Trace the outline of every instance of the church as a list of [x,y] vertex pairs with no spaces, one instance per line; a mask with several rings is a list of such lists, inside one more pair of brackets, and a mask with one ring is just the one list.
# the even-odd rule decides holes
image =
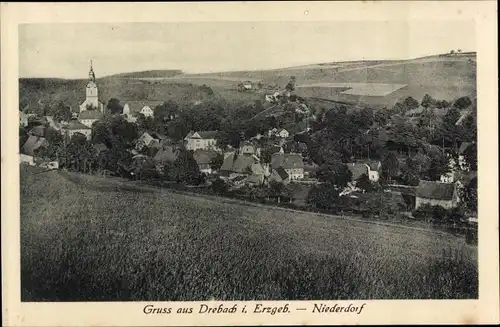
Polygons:
[[98,95],[98,87],[96,83],[95,75],[91,60],[90,64],[89,77],[89,81],[86,87],[86,98],[84,102],[80,105],[80,111],[78,115],[78,121],[87,126],[91,127],[94,122],[102,118],[104,113],[104,104],[99,100]]

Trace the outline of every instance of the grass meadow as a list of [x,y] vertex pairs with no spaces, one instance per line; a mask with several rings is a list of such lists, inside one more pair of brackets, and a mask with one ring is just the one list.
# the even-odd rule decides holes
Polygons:
[[[150,188],[131,186],[118,180],[54,171],[36,174],[30,167],[21,167],[21,301],[140,301],[251,300],[390,299],[433,299],[478,298],[477,248],[465,244],[464,239],[428,232],[343,220],[306,213],[293,213],[198,196],[188,196]],[[443,260],[443,250],[460,250],[460,260]]]

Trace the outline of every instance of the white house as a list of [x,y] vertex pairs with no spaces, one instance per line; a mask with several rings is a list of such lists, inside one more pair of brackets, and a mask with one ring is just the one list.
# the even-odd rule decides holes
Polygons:
[[154,112],[150,107],[146,105],[146,106],[143,107],[140,112],[142,114],[146,117],[152,117],[154,116]]
[[457,185],[450,183],[444,183],[432,181],[425,181],[421,180],[416,190],[415,207],[417,209],[422,206],[426,204],[431,206],[438,205],[446,209],[449,209],[454,207],[458,204],[459,200]]
[[360,178],[363,174],[367,176],[371,182],[376,182],[380,179],[381,165],[381,161],[359,161],[361,162],[351,163],[347,165],[348,169],[352,172],[352,180],[354,181]]
[[286,129],[282,129],[278,131],[277,135],[281,137],[282,138],[287,138],[289,137],[289,133]]
[[199,131],[201,132],[190,131],[186,137],[184,138],[187,150],[195,151],[199,149],[212,150],[218,151],[219,150],[216,145],[216,141],[217,131]]

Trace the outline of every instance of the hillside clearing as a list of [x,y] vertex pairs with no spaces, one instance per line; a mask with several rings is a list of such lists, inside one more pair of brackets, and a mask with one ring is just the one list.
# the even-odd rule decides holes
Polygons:
[[[164,190],[150,191],[124,186],[117,182],[92,176],[75,175],[76,179],[68,180],[57,171],[35,174],[23,166],[21,173],[21,251],[22,301],[56,301],[179,300],[206,300],[212,297],[219,300],[282,299],[384,299],[431,298],[477,298],[477,248],[465,245],[463,239],[435,234],[311,215],[222,202],[213,199],[176,194]],[[464,261],[442,261],[443,249],[457,251]],[[426,287],[414,287],[425,283]]]

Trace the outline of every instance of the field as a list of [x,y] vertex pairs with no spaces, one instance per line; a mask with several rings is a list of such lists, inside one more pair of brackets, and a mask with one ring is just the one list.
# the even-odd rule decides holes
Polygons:
[[[478,298],[477,248],[465,244],[464,240],[450,235],[343,220],[309,213],[294,213],[238,203],[231,200],[176,194],[168,191],[130,185],[119,180],[54,171],[39,173],[28,167],[21,167],[21,295],[23,301],[80,301],[187,300],[374,299]],[[443,260],[443,250],[456,251],[462,260]]]

